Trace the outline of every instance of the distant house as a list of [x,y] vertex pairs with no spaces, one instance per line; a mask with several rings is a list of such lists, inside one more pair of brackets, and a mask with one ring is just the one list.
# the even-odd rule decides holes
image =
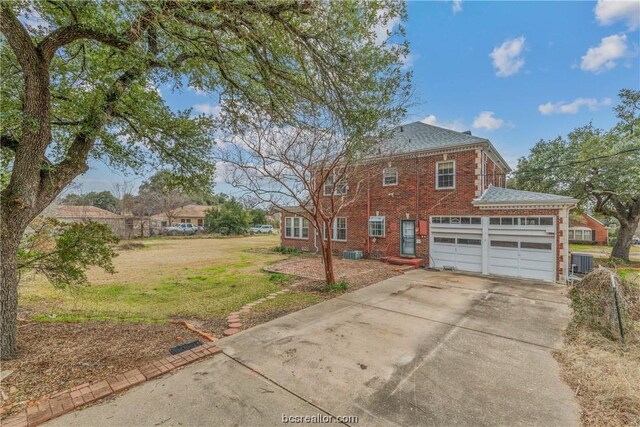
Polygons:
[[167,227],[182,223],[189,223],[200,226],[204,226],[204,223],[206,212],[212,208],[212,206],[206,205],[201,205],[191,204],[152,216],[151,218],[155,227]]
[[608,233],[609,231],[606,225],[591,215],[585,213],[578,216],[572,216],[570,220],[570,226],[568,232],[569,241],[573,243],[596,243],[600,245],[606,245],[608,242]]
[[126,226],[125,217],[100,208],[86,205],[76,206],[56,204],[58,205],[51,205],[44,210],[42,216],[47,217],[51,217],[63,222],[72,223],[90,220],[109,226],[115,235],[122,238],[129,237]]

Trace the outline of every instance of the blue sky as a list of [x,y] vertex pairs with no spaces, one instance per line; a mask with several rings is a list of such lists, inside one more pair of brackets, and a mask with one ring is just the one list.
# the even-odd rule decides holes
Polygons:
[[[512,166],[539,140],[566,134],[574,128],[592,121],[596,127],[608,128],[616,123],[612,108],[617,102],[617,92],[623,88],[640,89],[640,1],[511,2],[451,1],[408,2],[408,20],[405,24],[411,52],[405,66],[413,71],[416,98],[406,118],[406,123],[419,120],[457,130],[471,130],[473,134],[489,138]],[[143,178],[118,175],[101,164],[92,164],[92,169],[77,180],[83,192],[112,189],[113,182],[132,181],[138,185]],[[177,94],[161,87],[162,95],[173,109],[193,107],[198,112],[215,113],[217,99],[187,89]],[[225,184],[218,184],[215,191],[237,194],[236,190]]]

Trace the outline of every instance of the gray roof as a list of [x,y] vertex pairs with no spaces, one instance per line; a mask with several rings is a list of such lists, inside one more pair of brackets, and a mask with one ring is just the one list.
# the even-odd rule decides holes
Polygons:
[[574,203],[579,200],[569,197],[544,193],[533,192],[497,187],[490,185],[481,197],[473,202],[476,204],[493,204],[526,203],[551,203],[555,202],[560,203]]
[[427,124],[419,121],[409,124],[398,126],[392,130],[391,136],[381,144],[381,154],[395,154],[408,153],[448,147],[468,145],[473,145],[481,143],[487,143],[488,139],[473,136],[468,133],[459,132]]

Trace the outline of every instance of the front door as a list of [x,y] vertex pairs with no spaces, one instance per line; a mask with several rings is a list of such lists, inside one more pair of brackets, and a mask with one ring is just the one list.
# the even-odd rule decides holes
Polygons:
[[401,256],[408,257],[415,257],[415,220],[401,220]]

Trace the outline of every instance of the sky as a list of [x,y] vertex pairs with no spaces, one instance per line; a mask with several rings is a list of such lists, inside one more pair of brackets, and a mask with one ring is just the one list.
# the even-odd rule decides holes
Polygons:
[[[625,88],[640,90],[640,1],[541,1],[495,2],[458,1],[411,1],[407,2],[408,20],[404,24],[411,51],[403,66],[412,71],[415,96],[405,119],[406,123],[421,120],[427,123],[462,131],[469,130],[475,135],[490,139],[511,166],[516,167],[518,157],[525,156],[537,141],[566,134],[575,128],[591,122],[597,127],[607,129],[617,123],[613,112],[619,90]],[[131,181],[136,187],[145,177],[126,176],[112,171],[104,164],[92,163],[90,171],[76,180],[82,192],[111,190],[115,182]],[[161,94],[173,109],[193,108],[195,112],[213,114],[218,110],[216,99],[189,89],[176,93],[160,86]],[[217,183],[215,191],[239,196],[238,190],[224,183]]]

